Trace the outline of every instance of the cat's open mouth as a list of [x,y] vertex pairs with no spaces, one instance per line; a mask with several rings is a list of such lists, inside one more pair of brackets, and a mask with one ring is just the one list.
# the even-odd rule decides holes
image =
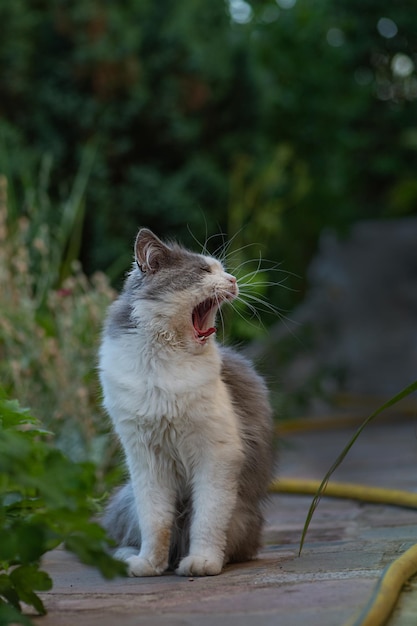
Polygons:
[[233,301],[238,295],[239,291],[235,278],[230,277],[230,286],[228,290],[219,290],[214,297],[208,298],[195,306],[192,312],[192,323],[194,331],[194,337],[198,343],[203,344],[211,335],[217,331],[214,325],[216,315],[221,305],[225,301]]
[[218,302],[211,298],[210,298],[198,304],[193,310],[192,315],[192,321],[196,340],[201,343],[204,343],[209,336],[216,332],[217,329],[212,325],[214,321],[218,308]]

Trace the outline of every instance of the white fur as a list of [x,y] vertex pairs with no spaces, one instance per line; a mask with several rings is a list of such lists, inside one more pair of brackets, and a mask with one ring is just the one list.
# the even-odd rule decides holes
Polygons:
[[[142,542],[139,555],[123,548],[119,555],[128,562],[130,576],[158,575],[168,566],[167,536],[173,524],[177,495],[187,489],[192,490],[193,514],[190,539],[190,554],[180,562],[177,573],[181,575],[219,574],[223,566],[227,529],[236,500],[238,477],[243,460],[243,455],[237,420],[228,391],[220,376],[221,360],[213,335],[202,345],[196,342],[190,322],[192,309],[201,299],[202,289],[201,285],[195,292],[192,287],[184,293],[173,292],[167,294],[163,312],[154,301],[137,299],[133,314],[138,321],[137,328],[118,336],[104,335],[100,353],[100,375],[104,396],[104,403],[123,446],[133,486]],[[210,295],[215,288],[218,292],[230,289],[233,277],[225,273],[217,261],[203,257],[213,268],[204,280],[203,291]]]

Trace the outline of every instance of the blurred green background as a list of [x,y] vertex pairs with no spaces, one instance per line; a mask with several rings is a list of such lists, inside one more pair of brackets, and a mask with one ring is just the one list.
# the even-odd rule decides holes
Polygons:
[[[163,237],[174,237],[198,250],[210,235],[224,234],[209,242],[215,250],[223,238],[232,240],[239,264],[253,259],[268,259],[267,268],[278,262],[283,274],[268,273],[266,283],[284,279],[286,288],[259,286],[259,295],[287,315],[304,298],[306,268],[316,249],[320,233],[329,226],[344,236],[356,219],[398,217],[417,214],[417,13],[412,0],[124,0],[119,2],[84,0],[4,0],[0,5],[0,292],[0,345],[2,385],[58,431],[65,446],[75,457],[101,459],[109,444],[95,373],[97,342],[104,313],[131,262],[133,242],[138,226],[147,226]],[[257,327],[238,320],[231,321],[229,335],[233,341],[245,342],[258,335]],[[277,319],[275,314],[259,311],[266,327]]]
[[98,269],[108,271],[117,280],[131,260],[131,242],[139,225],[147,225],[162,235],[179,237],[186,244],[193,244],[188,227],[199,240],[220,231],[232,237],[239,230],[236,245],[259,243],[265,258],[283,261],[286,269],[301,275],[316,245],[318,233],[328,224],[344,232],[356,218],[406,215],[417,211],[417,136],[416,95],[417,14],[412,0],[211,0],[110,1],[74,0],[6,0],[1,3],[0,64],[1,169],[12,184],[18,214],[28,212],[32,193],[44,176],[52,206],[42,217],[52,223],[60,219],[56,202],[66,198],[80,169],[89,169],[72,255],[80,258],[87,275]]

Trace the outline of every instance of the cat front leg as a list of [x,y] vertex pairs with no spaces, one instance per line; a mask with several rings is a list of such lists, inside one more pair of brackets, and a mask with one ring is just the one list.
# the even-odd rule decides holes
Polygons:
[[126,557],[126,562],[128,566],[128,575],[132,577],[144,577],[161,575],[168,568],[168,559],[171,531],[171,527],[164,526],[159,526],[159,528],[154,528],[153,533],[152,540],[143,543],[140,551],[138,555],[134,555]]
[[144,463],[130,463],[130,471],[136,506],[141,538],[140,553],[125,557],[128,565],[128,574],[135,577],[161,575],[168,567],[168,561],[175,507],[175,494],[165,477],[162,471],[154,472],[156,459],[149,459],[149,450],[145,450],[142,456],[146,456],[148,460]]
[[203,464],[197,473],[193,488],[193,514],[190,532],[190,546],[189,555],[182,559],[176,571],[177,575],[188,576],[199,576],[216,575],[220,573],[224,564],[227,532],[233,510],[237,499],[238,477],[238,470],[241,464],[240,450],[234,450],[232,454],[228,453],[225,459],[217,458]]

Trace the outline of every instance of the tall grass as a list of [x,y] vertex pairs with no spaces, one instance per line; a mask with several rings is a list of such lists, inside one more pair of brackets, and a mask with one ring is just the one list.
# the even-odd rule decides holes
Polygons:
[[[104,477],[112,463],[117,446],[108,433],[108,424],[101,408],[96,372],[96,356],[98,339],[105,311],[115,295],[104,273],[97,273],[87,278],[76,258],[78,252],[76,239],[81,233],[83,210],[83,193],[88,176],[89,163],[84,164],[67,201],[61,206],[51,208],[47,195],[47,171],[41,172],[38,189],[26,189],[26,211],[9,210],[8,179],[0,174],[0,375],[1,385],[10,397],[18,398],[20,403],[30,407],[48,429],[55,433],[57,445],[74,460],[90,459],[96,463],[99,471]],[[11,199],[16,197],[12,190]]]

